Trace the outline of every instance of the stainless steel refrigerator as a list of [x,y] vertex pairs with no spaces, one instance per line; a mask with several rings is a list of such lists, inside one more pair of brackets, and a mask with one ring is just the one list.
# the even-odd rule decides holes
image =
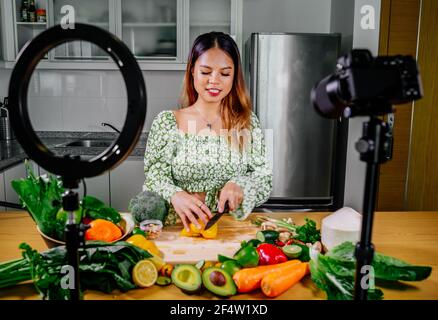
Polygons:
[[344,120],[332,120],[324,119],[315,112],[310,97],[311,88],[321,79],[334,72],[339,52],[341,38],[339,34],[324,34],[254,33],[246,45],[246,67],[253,106],[263,128],[267,130],[266,138],[269,156],[273,169],[273,188],[269,201],[262,207],[296,209],[334,209],[342,207],[345,172],[345,158],[347,126]]

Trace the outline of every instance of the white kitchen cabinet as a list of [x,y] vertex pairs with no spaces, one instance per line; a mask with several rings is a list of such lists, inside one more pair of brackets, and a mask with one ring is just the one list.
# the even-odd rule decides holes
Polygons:
[[219,31],[231,35],[238,45],[239,49],[241,50],[242,17],[242,0],[225,0],[221,1],[213,0],[191,0],[188,2],[189,10],[189,41],[187,42],[188,46],[185,51],[187,56],[188,56],[190,48],[197,36],[204,33],[212,31]]
[[[5,193],[5,201],[8,202],[19,204],[19,199],[18,195],[12,187],[11,184],[12,181],[18,179],[25,178],[27,175],[25,166],[24,162],[21,163],[11,168],[4,171]],[[7,208],[6,207],[6,211],[16,211],[19,209]]]
[[[13,13],[12,15],[15,28],[15,36],[14,40],[15,44],[15,55],[16,57],[26,43],[34,38],[39,34],[48,28],[48,22],[32,22],[22,21],[20,12],[22,0],[14,0],[12,4],[13,4]],[[47,13],[48,4],[47,0],[36,0],[35,4],[37,8],[45,9]],[[46,57],[47,60],[47,54]]]
[[110,173],[111,206],[121,212],[128,212],[128,208],[130,200],[142,191],[142,187],[145,179],[144,170],[144,164],[143,160],[130,160],[129,158],[123,162],[123,163],[113,170]]
[[[6,68],[12,68],[20,50],[30,40],[49,27],[59,23],[64,15],[60,9],[65,5],[72,5],[75,11],[75,22],[88,23],[106,29],[124,41],[137,58],[142,70],[185,70],[189,50],[195,37],[201,33],[211,31],[221,31],[231,34],[241,50],[242,46],[242,0],[96,0],[92,1],[84,0],[77,0],[73,2],[66,0],[36,0],[37,7],[46,9],[47,15],[46,22],[20,22],[20,12],[21,0],[1,0],[0,5],[2,14],[0,22],[3,36],[3,56]],[[49,52],[45,60],[40,62],[38,67],[42,69],[106,69],[113,70],[119,68],[104,51],[88,42],[77,41],[64,44]]]
[[[144,59],[177,61],[179,57],[177,47],[181,45],[177,38],[178,32],[181,28],[181,14],[182,8],[177,0],[125,0],[121,2],[121,38],[126,43],[137,59]],[[139,10],[142,6],[145,10]]]
[[[75,18],[75,23],[84,23],[93,25],[114,33],[115,33],[114,6],[112,5],[113,1],[105,0],[75,0],[74,2],[67,0],[51,0],[49,3],[50,21],[50,26],[60,24],[65,15],[61,9],[69,5],[74,8]],[[52,60],[70,60],[74,61],[89,60],[109,60],[109,56],[101,49],[97,46],[86,41],[72,41],[57,47],[52,54]]]
[[[87,195],[94,196],[108,205],[110,204],[109,183],[109,174],[110,173],[106,172],[99,176],[85,179]],[[79,195],[79,199],[83,199],[84,192],[83,183],[81,182],[78,189],[76,189]],[[47,171],[41,167],[39,167],[39,175],[47,174]]]

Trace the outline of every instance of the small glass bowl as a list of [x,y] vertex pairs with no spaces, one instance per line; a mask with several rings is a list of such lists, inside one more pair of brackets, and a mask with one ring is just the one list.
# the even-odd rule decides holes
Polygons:
[[140,229],[144,231],[147,235],[149,240],[150,239],[155,239],[159,237],[161,233],[163,226],[163,225],[162,221],[158,220],[145,220],[140,223]]

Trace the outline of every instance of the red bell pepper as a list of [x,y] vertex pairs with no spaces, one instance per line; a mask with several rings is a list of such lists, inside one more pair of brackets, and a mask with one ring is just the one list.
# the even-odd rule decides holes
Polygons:
[[259,256],[259,265],[269,265],[278,264],[284,262],[288,260],[287,256],[284,254],[282,250],[272,244],[264,243],[258,246],[256,250]]

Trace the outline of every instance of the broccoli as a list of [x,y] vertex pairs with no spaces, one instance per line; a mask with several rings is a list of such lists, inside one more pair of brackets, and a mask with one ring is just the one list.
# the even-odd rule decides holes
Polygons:
[[147,191],[141,191],[138,195],[131,199],[129,206],[129,210],[132,214],[135,221],[138,224],[145,220],[160,220],[164,223],[168,213],[169,205],[167,201],[155,192]]

